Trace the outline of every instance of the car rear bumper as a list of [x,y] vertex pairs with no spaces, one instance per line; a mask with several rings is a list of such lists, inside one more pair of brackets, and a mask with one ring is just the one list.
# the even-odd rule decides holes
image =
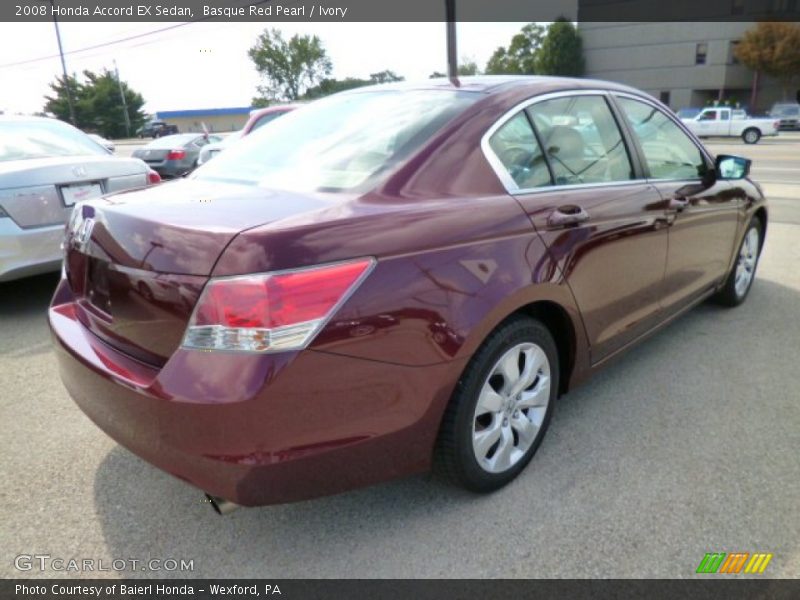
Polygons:
[[191,170],[191,166],[178,161],[167,160],[159,163],[147,163],[149,167],[156,171],[161,177],[177,177],[183,175]]
[[31,229],[22,229],[15,224],[11,218],[0,218],[0,281],[7,281],[47,272],[56,271],[60,268],[62,257],[60,246],[64,236],[64,224]]
[[211,494],[247,506],[289,502],[333,493],[427,470],[443,410],[464,364],[459,360],[426,367],[407,367],[307,350],[299,353],[256,355],[178,350],[161,370],[139,363],[101,342],[76,319],[68,286],[62,279],[48,315],[63,383],[79,407],[107,434],[145,460]]

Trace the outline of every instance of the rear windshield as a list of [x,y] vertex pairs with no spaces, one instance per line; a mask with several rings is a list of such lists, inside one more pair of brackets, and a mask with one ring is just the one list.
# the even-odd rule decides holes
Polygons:
[[233,181],[300,192],[305,191],[337,192],[361,189],[387,173],[424,144],[437,130],[481,96],[475,93],[445,90],[381,90],[338,94],[309,104],[272,121],[246,137],[196,171],[193,178]]
[[58,120],[31,120],[0,121],[0,162],[18,160],[67,156],[96,155],[108,155],[106,150],[82,132]]
[[155,149],[169,149],[187,144],[199,137],[198,135],[190,134],[180,134],[178,135],[172,135],[159,138],[147,144],[146,148]]

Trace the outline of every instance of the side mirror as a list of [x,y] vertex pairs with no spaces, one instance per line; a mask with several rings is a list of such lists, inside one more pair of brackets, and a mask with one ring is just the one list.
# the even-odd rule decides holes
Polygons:
[[715,170],[716,178],[722,180],[737,180],[742,179],[748,176],[750,172],[751,160],[742,157],[727,155],[718,155],[715,160]]

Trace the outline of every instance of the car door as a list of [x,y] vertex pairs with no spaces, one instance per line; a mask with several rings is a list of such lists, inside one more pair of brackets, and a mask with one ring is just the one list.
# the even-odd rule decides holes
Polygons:
[[638,97],[616,95],[615,100],[628,121],[650,183],[656,187],[664,200],[668,215],[669,247],[662,305],[668,313],[679,309],[710,290],[726,275],[730,264],[738,225],[741,196],[727,181],[708,182],[702,177],[713,165],[711,159],[679,124],[655,104]]
[[696,122],[695,131],[698,136],[711,136],[716,134],[717,122],[717,110],[705,110],[697,117]]
[[594,363],[602,360],[651,328],[659,319],[659,301],[667,253],[664,207],[659,194],[651,184],[637,176],[637,168],[603,92],[571,92],[534,98],[527,106],[501,120],[487,135],[487,155],[509,191],[525,210],[560,268],[581,311]]
[[728,109],[723,109],[718,112],[718,119],[716,122],[715,135],[724,136],[730,135],[731,123],[731,111]]

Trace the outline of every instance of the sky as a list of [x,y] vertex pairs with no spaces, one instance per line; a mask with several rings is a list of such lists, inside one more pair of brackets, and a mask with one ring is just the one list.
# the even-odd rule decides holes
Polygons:
[[[147,112],[170,110],[249,106],[260,79],[246,52],[265,28],[265,23],[190,23],[169,30],[93,50],[65,55],[69,74],[90,70],[112,69],[115,59],[122,79],[145,97]],[[344,23],[285,23],[278,26],[287,38],[294,34],[315,34],[320,37],[333,64],[333,77],[367,77],[372,73],[388,69],[410,80],[427,78],[433,71],[446,72],[445,23]],[[45,23],[0,23],[0,110],[9,113],[31,113],[42,110],[45,95],[50,92],[48,85],[62,72],[53,22]],[[163,23],[60,23],[63,48],[67,52],[177,25]],[[525,23],[458,23],[458,56],[476,61],[481,69],[497,46],[506,45]],[[50,57],[18,65],[12,63]]]

